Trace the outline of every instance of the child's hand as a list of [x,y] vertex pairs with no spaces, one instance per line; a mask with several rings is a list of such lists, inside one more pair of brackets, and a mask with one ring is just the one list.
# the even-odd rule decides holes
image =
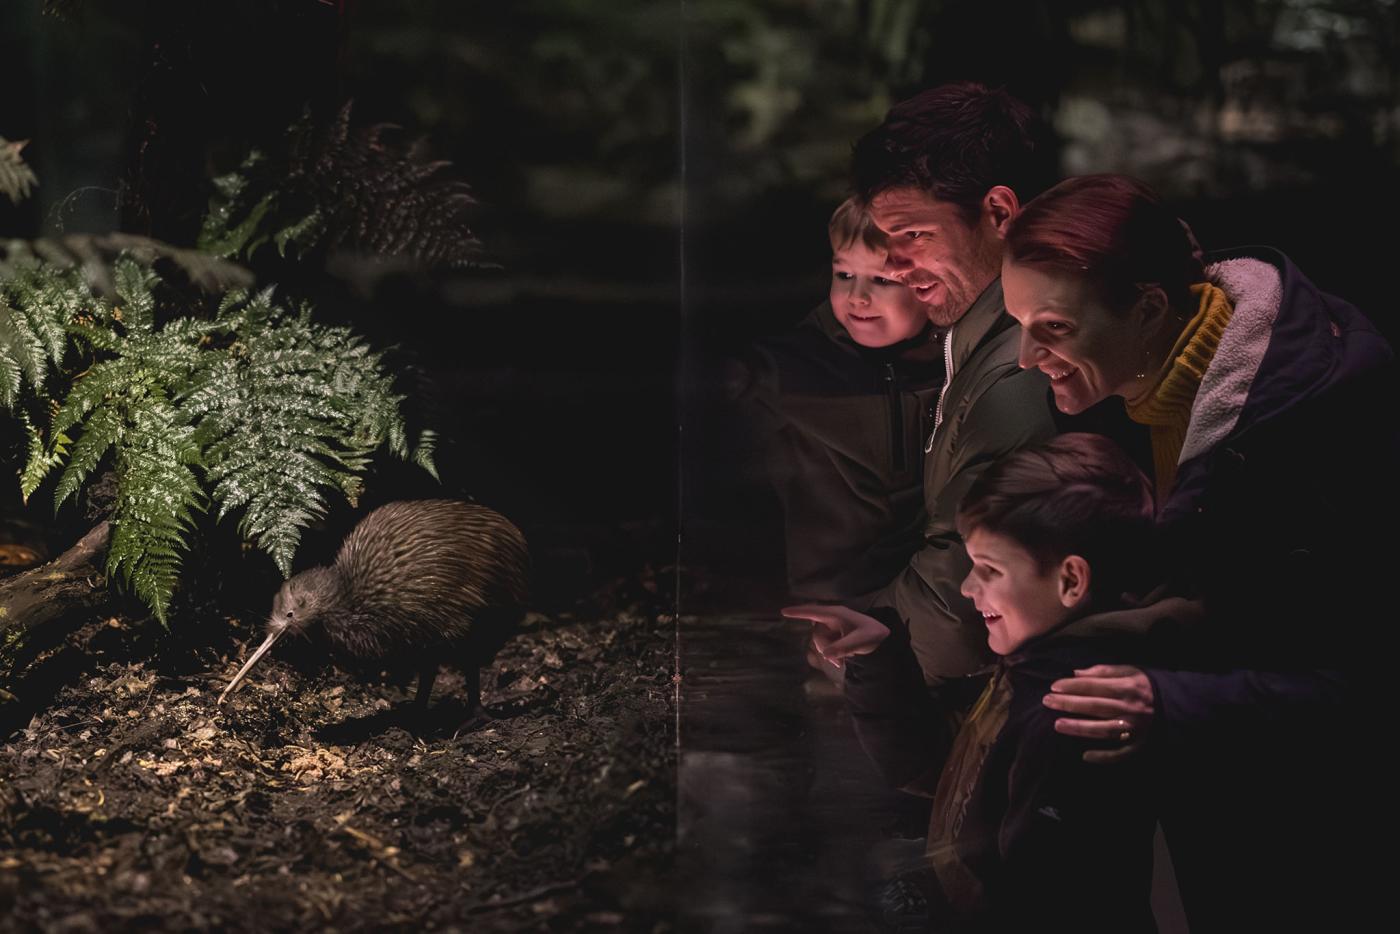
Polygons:
[[804,619],[813,623],[812,645],[816,652],[835,668],[842,669],[846,658],[852,655],[870,654],[891,634],[888,627],[871,617],[842,606],[832,605],[800,605],[781,609],[781,616],[792,619]]

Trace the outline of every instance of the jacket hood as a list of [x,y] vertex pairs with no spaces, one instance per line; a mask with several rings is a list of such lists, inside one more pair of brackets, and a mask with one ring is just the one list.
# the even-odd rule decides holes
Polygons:
[[1208,256],[1207,278],[1224,291],[1235,309],[1215,355],[1201,380],[1179,461],[1182,465],[1231,438],[1335,387],[1388,363],[1393,354],[1372,323],[1351,304],[1318,290],[1283,253],[1268,247],[1249,247]]

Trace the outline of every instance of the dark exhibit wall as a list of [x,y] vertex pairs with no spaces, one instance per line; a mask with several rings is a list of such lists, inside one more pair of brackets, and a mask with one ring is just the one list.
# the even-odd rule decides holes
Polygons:
[[[693,5],[689,66],[688,346],[699,359],[711,360],[792,325],[825,296],[828,256],[824,220],[843,196],[851,143],[879,121],[888,105],[943,81],[971,79],[1006,88],[1035,106],[1050,125],[1059,175],[1122,171],[1158,187],[1208,249],[1263,243],[1283,249],[1323,289],[1345,296],[1373,317],[1393,342],[1400,335],[1390,305],[1387,238],[1371,235],[1370,214],[1389,211],[1400,193],[1400,123],[1397,119],[1397,10],[1394,4],[1253,1],[1218,3],[1078,3],[936,2],[745,4],[722,32],[706,33],[717,5]],[[774,504],[763,509],[761,477],[732,469],[739,451],[723,413],[697,393],[684,461],[690,471],[687,517],[696,558],[727,563],[739,577],[771,558],[774,537],[753,525],[754,516],[776,517]],[[759,542],[751,552],[730,546],[741,525]],[[770,561],[760,575],[770,580],[782,570]]]
[[[424,279],[341,270],[342,294],[321,297],[326,312],[419,355],[446,381],[459,486],[553,519],[657,518],[673,512],[676,413],[673,400],[681,346],[696,361],[792,322],[824,294],[825,216],[842,195],[849,144],[897,99],[941,81],[968,78],[1004,85],[1039,108],[1055,129],[1062,172],[1129,171],[1162,188],[1209,246],[1268,241],[1290,252],[1319,282],[1374,310],[1385,301],[1384,245],[1363,235],[1356,218],[1396,200],[1395,5],[1357,2],[1095,3],[856,2],[576,2],[379,4],[276,0],[239,4],[32,2],[6,5],[1,43],[8,94],[0,135],[32,141],[25,153],[42,180],[33,202],[0,208],[7,236],[119,227],[188,242],[207,201],[209,175],[235,167],[251,142],[272,142],[305,107],[322,120],[353,99],[355,124],[396,123],[474,187],[473,224],[496,268]],[[698,429],[685,459],[703,474],[711,441]],[[707,511],[702,475],[691,485],[698,514]],[[704,366],[683,368],[694,385]]]
[[[1396,126],[1395,5],[1358,2],[1331,4],[1255,1],[1217,3],[1093,3],[919,2],[742,5],[752,15],[711,41],[729,52],[727,70],[705,56],[704,13],[694,29],[689,150],[699,266],[697,288],[820,268],[826,247],[819,223],[841,195],[850,143],[892,103],[942,81],[970,79],[1005,87],[1036,107],[1054,128],[1061,174],[1113,171],[1137,175],[1157,187],[1200,229],[1206,245],[1271,240],[1337,270],[1338,284],[1372,268],[1380,248],[1360,242],[1341,248],[1336,237],[1363,204],[1392,204],[1400,146]],[[733,330],[754,326],[752,315],[732,311]],[[751,249],[753,229],[768,232],[766,250]],[[767,49],[745,56],[734,48]]]
[[[39,178],[30,198],[0,197],[0,268],[42,238],[121,231],[197,248],[211,202],[227,221],[202,247],[223,246],[287,307],[308,302],[317,326],[346,325],[382,352],[412,430],[436,428],[439,481],[379,448],[362,490],[347,476],[298,544],[293,573],[327,560],[359,518],[389,500],[442,496],[477,500],[518,524],[531,552],[531,608],[480,685],[494,725],[400,721],[404,690],[325,667],[315,644],[285,639],[221,707],[216,697],[260,642],[280,568],[233,532],[238,518],[200,512],[166,623],[97,572],[72,575],[101,608],[48,631],[49,645],[0,638],[0,773],[0,845],[0,917],[47,929],[234,928],[675,931],[678,904],[714,929],[868,930],[868,880],[852,870],[876,837],[895,827],[922,834],[926,815],[886,794],[856,744],[844,698],[803,660],[806,624],[777,616],[786,588],[778,505],[723,393],[724,360],[759,337],[787,330],[828,294],[827,217],[845,196],[851,145],[898,101],[941,82],[970,79],[1008,88],[1044,116],[1057,173],[1130,172],[1159,188],[1208,249],[1263,242],[1286,251],[1320,288],[1352,300],[1396,340],[1388,216],[1400,193],[1400,0],[414,0],[3,0],[0,4],[0,134]],[[58,468],[25,504],[13,476],[36,449],[61,465],[57,400],[26,398],[49,434],[34,445],[22,421],[0,412],[0,547],[34,544],[25,567],[58,555],[112,508],[114,482],[53,512]],[[185,281],[124,319],[108,300],[109,347],[83,345],[53,372],[77,382],[111,345],[204,306]],[[232,325],[215,340],[194,326],[184,352],[235,357]],[[472,696],[467,670],[443,673],[432,699]],[[279,173],[295,180],[266,202],[246,193]],[[168,388],[136,366],[145,402]],[[311,483],[283,498],[289,514],[301,508]],[[152,461],[194,477],[194,466],[171,456]],[[320,395],[288,389],[280,409]],[[0,141],[0,170],[16,153]]]

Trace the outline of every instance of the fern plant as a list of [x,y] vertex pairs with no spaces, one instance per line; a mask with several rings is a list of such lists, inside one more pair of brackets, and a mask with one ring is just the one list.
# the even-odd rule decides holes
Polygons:
[[467,224],[467,214],[475,202],[468,185],[448,173],[450,162],[427,160],[419,143],[404,145],[392,139],[390,124],[353,128],[349,102],[328,126],[317,127],[308,114],[290,128],[276,152],[252,151],[238,169],[213,180],[215,191],[197,244],[200,249],[216,256],[247,259],[269,243],[282,255],[301,258],[315,251],[345,250],[380,257],[402,258],[427,268],[462,268],[486,266],[482,244]]
[[27,141],[9,141],[0,136],[0,193],[4,193],[13,203],[17,204],[28,196],[38,181],[33,171],[23,160],[21,152]]
[[56,510],[109,462],[117,481],[106,567],[165,621],[196,512],[215,507],[220,518],[239,513],[238,531],[270,555],[286,576],[303,528],[324,514],[332,491],[356,501],[372,454],[382,446],[434,473],[430,431],[409,444],[398,396],[376,353],[348,329],[319,325],[306,309],[279,305],[272,291],[228,290],[211,314],[164,317],[160,297],[165,281],[153,262],[124,251],[111,265],[112,295],[95,294],[82,266],[23,256],[0,268],[0,404],[18,415],[28,435],[28,457],[19,479],[26,500],[54,473]]

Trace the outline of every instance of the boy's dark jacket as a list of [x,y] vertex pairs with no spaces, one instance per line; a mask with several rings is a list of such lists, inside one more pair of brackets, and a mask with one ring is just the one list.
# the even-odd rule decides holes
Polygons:
[[1155,930],[1149,901],[1152,873],[1152,841],[1156,818],[1148,758],[1138,755],[1108,766],[1083,762],[1084,743],[1052,729],[1058,714],[1040,703],[1055,680],[1071,676],[1075,669],[1103,663],[1169,663],[1184,632],[1200,624],[1200,605],[1182,599],[1156,599],[1138,607],[1088,615],[1031,641],[996,664],[990,682],[954,738],[941,712],[930,700],[907,644],[908,633],[889,611],[880,614],[892,633],[875,653],[847,661],[846,694],[867,752],[891,781],[908,792],[934,796],[927,855],[937,878],[933,901],[945,899],[952,913],[973,930],[1063,930],[1132,932]]
[[854,343],[825,301],[791,331],[759,342],[748,355],[738,394],[763,451],[767,469],[784,508],[789,588],[793,596],[807,600],[840,601],[858,597],[890,582],[920,544],[925,518],[922,484],[923,442],[932,423],[934,407],[945,369],[937,335],[930,331],[890,348],[866,348]]

